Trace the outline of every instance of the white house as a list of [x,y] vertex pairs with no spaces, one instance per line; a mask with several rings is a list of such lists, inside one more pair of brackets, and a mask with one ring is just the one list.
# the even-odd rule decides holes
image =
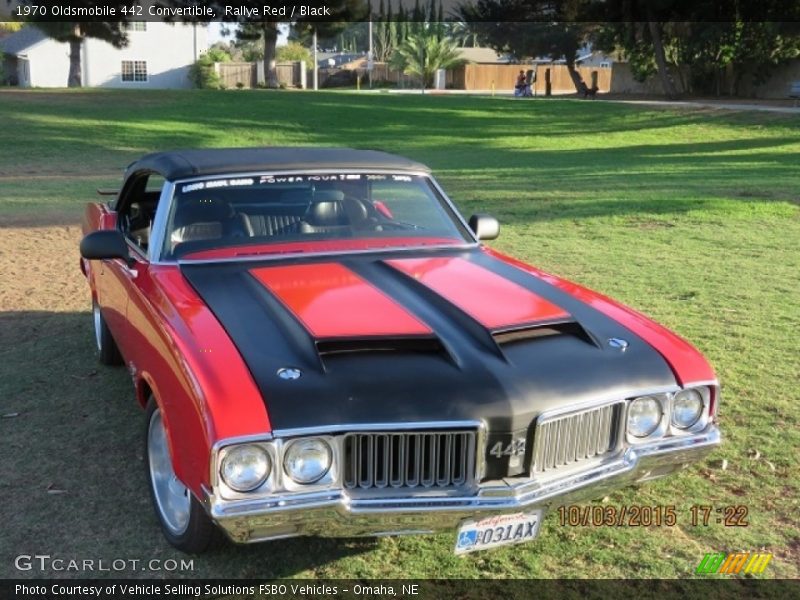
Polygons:
[[[81,54],[82,82],[85,87],[145,88],[180,88],[191,87],[188,77],[188,70],[191,64],[208,49],[207,28],[201,25],[187,24],[170,24],[162,22],[129,22],[128,27],[128,46],[119,49],[104,41],[90,38],[84,40]],[[69,44],[55,41],[33,26],[29,26],[0,40],[0,50],[5,56],[5,77],[21,87],[66,87],[69,71]]]

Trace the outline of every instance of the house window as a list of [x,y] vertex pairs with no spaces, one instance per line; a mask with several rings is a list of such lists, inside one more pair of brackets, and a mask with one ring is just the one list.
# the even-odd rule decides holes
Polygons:
[[123,82],[146,82],[148,77],[147,72],[147,61],[122,61],[121,78]]
[[126,23],[126,28],[130,31],[139,32],[143,32],[147,30],[147,23],[144,21],[134,21]]
[[603,68],[609,68],[611,67],[611,63],[608,61],[604,61],[600,63],[600,67]]

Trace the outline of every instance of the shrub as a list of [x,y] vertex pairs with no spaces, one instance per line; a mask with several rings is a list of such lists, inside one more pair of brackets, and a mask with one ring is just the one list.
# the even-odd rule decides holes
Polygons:
[[190,67],[189,74],[189,78],[195,88],[208,89],[222,89],[221,82],[219,76],[215,71],[214,66],[214,62],[208,54],[204,54]]

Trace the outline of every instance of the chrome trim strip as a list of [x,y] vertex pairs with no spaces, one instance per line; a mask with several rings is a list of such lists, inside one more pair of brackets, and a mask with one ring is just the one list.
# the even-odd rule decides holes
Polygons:
[[486,454],[488,440],[487,427],[485,422],[481,421],[478,427],[476,447],[475,450],[477,454],[475,458],[475,481],[479,482],[484,478],[486,471]]
[[473,239],[475,243],[480,245],[481,243],[477,236],[477,234],[471,229],[461,213],[455,206],[453,202],[445,192],[438,182],[432,175],[428,174],[427,177],[444,200],[446,204],[455,217],[462,225],[467,232],[468,235]]
[[[536,418],[537,424],[541,422],[551,420],[570,413],[577,413],[593,409],[598,409],[607,405],[619,403],[638,396],[634,396],[623,394],[612,394],[601,397],[601,400],[593,400],[559,407],[542,413]],[[646,395],[646,393],[636,394],[639,395]],[[650,393],[656,393],[651,391]]]
[[333,434],[338,433],[419,430],[460,429],[478,429],[485,426],[484,421],[472,420],[463,420],[461,421],[446,421],[377,423],[353,424],[340,424],[329,426],[273,430],[272,434],[274,438],[285,438],[299,436],[317,435],[326,433]]
[[693,381],[685,383],[682,387],[684,389],[692,387],[707,386],[711,386],[719,388],[720,384],[718,380],[714,379],[715,380],[705,380]]
[[161,258],[164,242],[166,225],[171,208],[172,202],[174,196],[175,184],[169,181],[164,182],[152,226],[148,243],[148,252],[151,264],[175,264],[171,262],[162,263]]

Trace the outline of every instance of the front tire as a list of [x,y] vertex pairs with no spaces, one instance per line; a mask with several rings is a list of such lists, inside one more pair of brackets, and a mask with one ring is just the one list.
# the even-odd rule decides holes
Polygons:
[[122,357],[110,331],[103,317],[98,303],[94,300],[92,310],[94,329],[97,352],[101,364],[112,366],[123,364]]
[[219,529],[215,526],[200,503],[175,475],[164,426],[160,410],[155,400],[151,397],[147,406],[145,436],[145,459],[147,475],[151,498],[164,536],[171,545],[184,552],[199,555],[217,544],[221,538]]

